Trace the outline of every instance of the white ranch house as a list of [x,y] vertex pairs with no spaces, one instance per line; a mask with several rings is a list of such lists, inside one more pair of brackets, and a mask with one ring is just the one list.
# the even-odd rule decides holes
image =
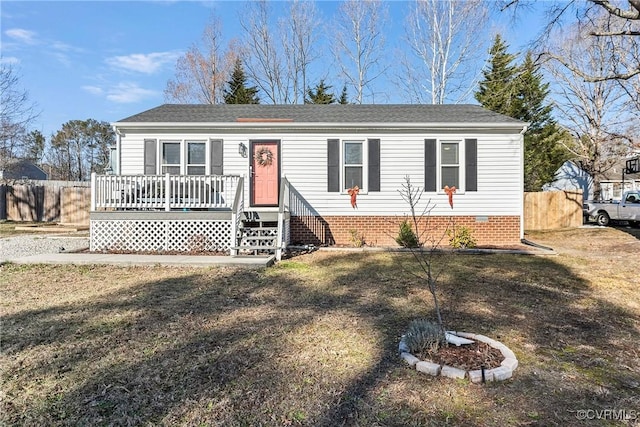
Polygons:
[[[279,258],[289,244],[349,245],[354,235],[361,236],[369,245],[394,245],[400,223],[410,210],[398,193],[408,175],[413,185],[425,189],[419,210],[430,204],[429,225],[437,231],[449,224],[469,226],[480,244],[506,244],[519,242],[523,235],[523,135],[527,124],[473,105],[163,105],[113,123],[117,136],[112,175],[92,176],[91,249],[97,251],[117,250],[166,252],[219,251],[234,254],[272,252]],[[457,187],[452,210],[444,186]],[[358,186],[357,205],[353,207],[348,189]]]

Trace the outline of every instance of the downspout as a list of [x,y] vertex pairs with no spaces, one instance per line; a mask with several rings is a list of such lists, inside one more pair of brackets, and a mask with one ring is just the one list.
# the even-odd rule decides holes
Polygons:
[[525,152],[524,135],[528,129],[529,123],[525,123],[520,133],[521,137],[521,180],[520,178],[521,186],[521,192],[522,196],[520,202],[520,241],[524,240],[524,178],[524,166]]
[[117,175],[120,175],[121,167],[121,142],[122,134],[120,130],[114,124],[113,128],[116,135],[116,159],[115,164],[116,170],[113,172]]

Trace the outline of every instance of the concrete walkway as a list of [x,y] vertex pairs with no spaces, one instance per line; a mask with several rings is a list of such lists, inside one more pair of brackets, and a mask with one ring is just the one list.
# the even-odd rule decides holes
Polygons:
[[10,259],[0,260],[0,264],[8,262],[19,264],[74,264],[78,265],[101,264],[128,266],[146,266],[150,265],[167,266],[186,266],[197,267],[228,266],[254,268],[264,268],[274,264],[275,256],[240,256],[236,257],[226,256],[199,256],[177,255],[153,255],[119,254],[73,253],[56,253],[35,255]]

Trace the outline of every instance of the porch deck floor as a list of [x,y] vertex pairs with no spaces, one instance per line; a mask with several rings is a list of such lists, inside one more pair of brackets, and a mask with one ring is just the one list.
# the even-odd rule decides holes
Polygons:
[[272,265],[276,259],[273,255],[257,256],[201,256],[179,255],[153,255],[119,254],[73,253],[58,253],[56,254],[42,254],[12,259],[11,262],[19,264],[76,264],[80,265],[97,264],[104,264],[128,266],[141,265],[206,267],[219,266],[228,266],[254,268],[263,268]]

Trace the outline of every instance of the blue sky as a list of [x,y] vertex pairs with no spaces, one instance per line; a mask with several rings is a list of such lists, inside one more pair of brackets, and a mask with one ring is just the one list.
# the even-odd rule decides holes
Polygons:
[[[2,60],[11,63],[19,75],[22,88],[28,92],[30,100],[37,104],[40,115],[31,128],[42,131],[47,138],[69,120],[91,118],[103,121],[113,122],[164,103],[164,91],[167,81],[174,76],[176,59],[192,45],[200,41],[202,32],[210,17],[212,11],[222,19],[224,36],[230,38],[239,36],[239,14],[244,7],[242,1],[5,1],[0,4],[1,22],[0,29]],[[539,13],[534,19],[522,20],[516,28],[507,15],[496,15],[493,21],[494,30],[499,30],[511,46],[511,51],[519,50],[538,34],[539,28]],[[407,6],[407,2],[389,1],[388,5],[392,21],[388,29],[387,44],[396,49],[402,28],[402,16]],[[329,20],[335,11],[337,3],[332,1],[319,1],[318,6],[325,20]]]

